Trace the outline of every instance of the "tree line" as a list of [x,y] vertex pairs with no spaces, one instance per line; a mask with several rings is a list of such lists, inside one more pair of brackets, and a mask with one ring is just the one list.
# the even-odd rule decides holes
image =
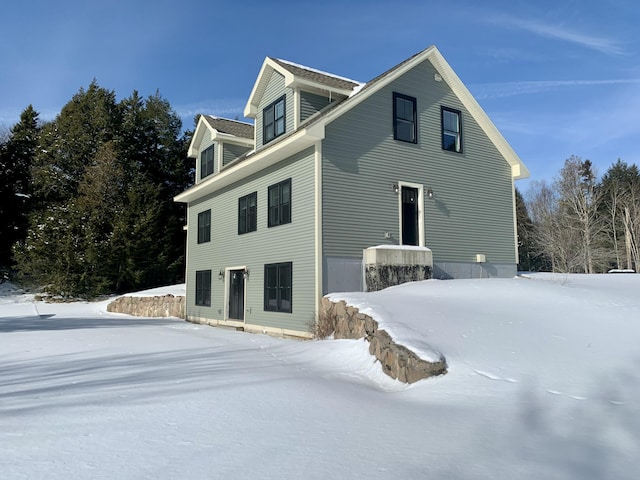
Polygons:
[[558,175],[551,181],[533,181],[525,198],[516,190],[516,202],[520,258],[519,268],[523,270],[550,271],[570,273],[602,273],[612,269],[637,271],[640,266],[640,171],[635,164],[630,165],[619,159],[599,178],[590,160],[584,160],[576,156],[571,156],[565,162]]
[[160,92],[143,99],[137,91],[118,102],[114,92],[99,86],[94,79],[87,89],[81,88],[52,121],[42,122],[37,111],[30,105],[22,113],[19,121],[0,141],[0,266],[15,272],[23,283],[46,288],[49,293],[69,297],[92,297],[102,294],[123,292],[184,281],[184,206],[173,203],[173,197],[188,187],[192,180],[192,167],[186,156],[191,132],[183,133],[180,119]]

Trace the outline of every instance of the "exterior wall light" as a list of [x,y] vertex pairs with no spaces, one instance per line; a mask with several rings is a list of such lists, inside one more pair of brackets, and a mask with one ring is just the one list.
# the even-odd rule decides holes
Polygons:
[[392,186],[392,188],[394,192],[394,193],[398,194],[399,192],[399,187],[397,183],[394,183]]
[[221,269],[219,272],[218,276],[219,280],[224,280],[225,276],[225,274],[224,270]]
[[430,187],[427,191],[427,196],[429,199],[433,199],[434,195],[434,193],[432,189]]
[[250,273],[249,274],[249,270],[248,268],[244,270],[243,275],[243,277],[246,281],[249,277]]

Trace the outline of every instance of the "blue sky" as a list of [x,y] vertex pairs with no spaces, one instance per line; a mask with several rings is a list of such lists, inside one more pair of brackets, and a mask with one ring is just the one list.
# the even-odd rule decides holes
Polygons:
[[[551,179],[571,154],[592,160],[601,174],[618,158],[640,166],[640,3],[636,0],[532,0],[362,1],[245,0],[239,1],[162,0],[110,1],[57,0],[5,3],[0,20],[0,125],[11,127],[27,105],[32,104],[44,120],[53,118],[72,95],[95,78],[101,86],[115,91],[119,99],[130,95],[135,88],[145,97],[159,89],[190,129],[196,112],[241,119],[243,108],[265,56],[274,56],[365,82],[431,44],[436,45],[531,171],[531,180]],[[525,191],[530,181],[517,182]]]

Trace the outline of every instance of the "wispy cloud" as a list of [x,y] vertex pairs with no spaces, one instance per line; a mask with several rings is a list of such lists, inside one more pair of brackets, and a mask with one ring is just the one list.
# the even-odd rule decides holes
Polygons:
[[[213,100],[207,100],[200,102],[174,106],[174,110],[183,120],[191,118],[198,114],[207,114],[234,119],[236,118],[241,119],[245,116],[243,114],[245,102],[238,99],[217,99]],[[186,127],[191,126],[185,124]]]
[[536,94],[568,87],[594,86],[611,85],[634,84],[640,84],[640,78],[631,78],[629,79],[613,79],[591,80],[557,80],[535,81],[506,82],[475,84],[468,86],[478,100],[501,98],[522,95]]
[[627,53],[619,42],[609,38],[593,35],[585,34],[568,28],[562,25],[544,23],[539,21],[522,19],[509,15],[499,15],[489,19],[490,23],[506,27],[521,29],[543,37],[560,40],[594,50],[609,55],[625,55]]

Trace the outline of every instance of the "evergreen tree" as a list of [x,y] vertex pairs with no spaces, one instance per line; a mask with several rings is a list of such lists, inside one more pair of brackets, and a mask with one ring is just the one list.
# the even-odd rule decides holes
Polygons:
[[12,245],[25,237],[28,223],[27,217],[30,206],[30,169],[36,152],[40,131],[38,113],[30,104],[21,114],[20,121],[10,130],[7,140],[0,145],[0,226],[0,265],[9,266],[13,264],[11,252]]
[[82,87],[63,108],[55,120],[44,126],[33,168],[33,186],[36,200],[42,202],[66,202],[77,194],[78,184],[86,167],[104,142],[114,139],[119,128],[120,119],[114,92],[101,88],[94,79],[86,91]]
[[530,217],[525,200],[520,191],[516,187],[515,191],[518,244],[519,261],[518,269],[522,271],[543,271],[549,269],[550,265],[543,255],[537,253],[535,245],[535,231],[533,222]]
[[37,208],[31,216],[29,234],[15,249],[20,271],[39,285],[46,285],[50,293],[78,296],[93,296],[103,293],[120,292],[182,281],[184,273],[184,207],[173,203],[173,197],[188,186],[190,166],[186,160],[187,139],[181,136],[180,119],[158,92],[144,101],[135,90],[130,97],[116,103],[113,92],[103,89],[94,81],[87,90],[81,89],[42,132],[33,170],[33,184]]

